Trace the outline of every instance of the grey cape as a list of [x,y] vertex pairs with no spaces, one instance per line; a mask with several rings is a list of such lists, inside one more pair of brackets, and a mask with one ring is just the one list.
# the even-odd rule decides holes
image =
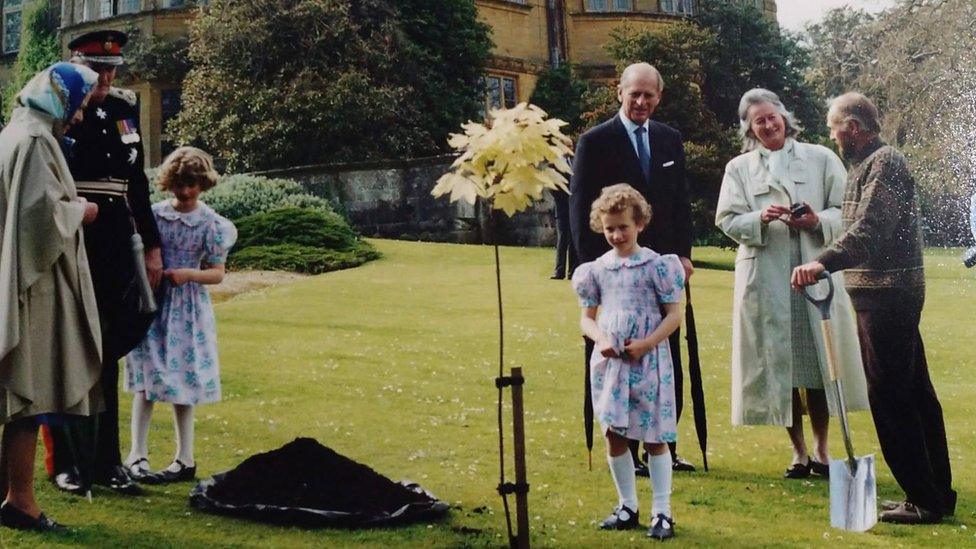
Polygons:
[[54,118],[25,106],[14,110],[9,124],[0,133],[0,423],[51,412],[86,415],[98,412],[102,404],[98,381],[101,367],[100,327],[82,231],[84,204],[77,202],[74,183],[52,130]]

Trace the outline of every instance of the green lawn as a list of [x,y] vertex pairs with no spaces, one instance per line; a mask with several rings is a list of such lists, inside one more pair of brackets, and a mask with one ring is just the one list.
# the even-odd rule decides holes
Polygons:
[[[444,522],[377,531],[312,531],[272,527],[199,513],[186,505],[190,484],[150,489],[146,497],[128,499],[98,491],[93,504],[56,492],[48,483],[38,482],[41,504],[50,515],[77,528],[68,537],[46,537],[0,529],[0,546],[83,544],[123,547],[272,546],[497,546],[505,543],[501,502],[494,489],[498,480],[494,377],[498,368],[493,257],[490,247],[374,241],[384,258],[356,269],[326,274],[285,286],[243,295],[217,306],[225,401],[198,409],[196,454],[202,475],[229,469],[250,454],[275,448],[299,436],[308,436],[395,479],[413,479],[456,507]],[[923,325],[933,378],[944,406],[959,500],[957,517],[940,525],[917,527],[880,526],[861,536],[830,529],[828,522],[828,484],[823,481],[786,481],[780,477],[791,456],[783,428],[731,428],[729,421],[729,374],[731,291],[730,252],[706,248],[695,253],[711,267],[699,269],[693,280],[710,423],[709,473],[675,475],[673,505],[680,546],[804,546],[834,542],[872,546],[976,544],[976,427],[972,411],[976,393],[972,337],[976,330],[974,273],[961,267],[956,250],[928,254],[929,294]],[[616,502],[601,448],[594,455],[594,471],[587,471],[581,424],[582,368],[577,304],[567,281],[550,281],[551,249],[502,249],[507,363],[524,367],[532,540],[539,547],[645,546],[644,532],[602,533],[594,528]],[[153,467],[167,464],[174,451],[170,408],[158,406],[150,438]],[[868,413],[860,413],[852,420],[857,453],[880,453]],[[680,424],[682,454],[699,465],[701,461],[689,413]],[[882,460],[879,464],[879,493],[883,499],[901,495]],[[642,478],[639,487],[642,506],[649,507],[650,484]],[[128,398],[123,404],[123,439],[128,439]],[[843,449],[834,423],[832,449],[836,457]]]

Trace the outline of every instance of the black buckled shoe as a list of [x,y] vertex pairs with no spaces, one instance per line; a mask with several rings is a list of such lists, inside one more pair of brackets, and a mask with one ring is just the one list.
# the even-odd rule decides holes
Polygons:
[[654,539],[663,540],[668,539],[674,536],[674,522],[672,518],[667,516],[662,513],[660,513],[653,518],[647,533],[647,537]]
[[189,481],[195,479],[196,466],[187,466],[181,461],[177,459],[172,462],[178,466],[178,470],[174,471],[168,468],[148,475],[142,481],[147,484],[162,484]]
[[599,529],[604,530],[621,530],[634,529],[639,527],[639,512],[632,510],[625,506],[621,505],[615,509],[613,513],[599,524]]
[[18,508],[5,502],[0,508],[0,525],[13,529],[43,532],[64,533],[68,532],[68,528],[58,523],[46,516],[43,512],[36,518],[29,515]]
[[679,456],[675,455],[672,460],[672,470],[679,472],[695,472],[696,470],[695,466],[689,462],[685,460]]
[[812,466],[812,460],[808,456],[806,464],[798,463],[792,464],[784,473],[784,478],[791,479],[804,479],[810,477]]
[[87,490],[85,486],[80,479],[74,472],[67,471],[58,473],[51,478],[51,482],[55,485],[57,489],[74,495],[82,496],[86,494]]
[[145,493],[136,481],[129,475],[127,470],[123,465],[119,464],[111,468],[106,474],[95,479],[95,483],[106,487],[121,495],[132,496],[137,496]]
[[903,524],[933,524],[941,522],[942,518],[941,514],[919,507],[907,501],[901,503],[895,508],[881,513],[879,518],[883,522]]
[[809,460],[809,464],[812,475],[813,474],[826,479],[829,479],[829,465],[826,463],[819,462],[810,458]]
[[147,475],[151,474],[151,472],[148,459],[143,457],[129,464],[125,465],[128,475],[134,480],[138,482],[145,478]]

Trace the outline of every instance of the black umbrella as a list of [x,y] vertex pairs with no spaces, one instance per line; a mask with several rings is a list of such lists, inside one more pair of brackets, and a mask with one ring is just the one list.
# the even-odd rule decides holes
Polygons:
[[588,452],[588,460],[589,470],[592,470],[593,425],[594,421],[592,403],[592,397],[590,387],[590,356],[593,350],[594,342],[587,337],[583,335],[584,343],[584,399],[583,410],[585,439]]
[[704,471],[708,471],[706,447],[707,443],[707,423],[700,361],[698,347],[698,343],[691,297],[690,285],[687,285],[685,291],[687,296],[686,315],[686,337],[688,352],[688,370],[690,378],[690,392],[692,400],[696,432],[702,454]]

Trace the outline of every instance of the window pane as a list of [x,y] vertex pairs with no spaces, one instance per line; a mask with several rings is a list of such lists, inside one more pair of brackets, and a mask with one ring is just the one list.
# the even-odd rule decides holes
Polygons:
[[632,4],[631,0],[614,0],[614,11],[632,11],[631,4]]
[[502,101],[500,85],[500,79],[497,77],[489,76],[487,79],[487,87],[488,107],[489,109],[496,108],[500,108],[502,105]]
[[114,15],[113,10],[113,0],[100,0],[99,17],[103,18],[108,17]]
[[186,5],[186,0],[165,0],[164,7],[171,8],[177,8],[182,7]]
[[587,0],[587,11],[606,11],[607,6],[606,4],[606,0]]
[[503,78],[504,92],[504,100],[505,108],[513,108],[516,104],[516,93],[515,80],[510,78]]
[[9,12],[4,14],[3,25],[4,34],[3,39],[3,50],[5,53],[19,51],[21,32],[21,11]]
[[8,9],[17,8],[22,6],[22,0],[6,0],[3,4],[3,9]]
[[141,8],[141,0],[121,0],[120,7],[120,13],[133,13],[138,12]]
[[668,13],[674,13],[675,11],[674,0],[661,0],[661,11]]

